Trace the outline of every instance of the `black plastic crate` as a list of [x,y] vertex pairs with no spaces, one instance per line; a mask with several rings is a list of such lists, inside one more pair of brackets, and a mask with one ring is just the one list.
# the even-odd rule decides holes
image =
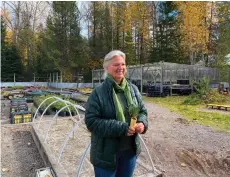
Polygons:
[[23,123],[23,113],[21,112],[13,112],[15,113],[11,113],[11,115],[10,120],[11,124],[16,124]]
[[11,124],[16,124],[23,123],[32,122],[33,114],[31,111],[26,111],[22,112],[17,112],[11,113],[10,120]]

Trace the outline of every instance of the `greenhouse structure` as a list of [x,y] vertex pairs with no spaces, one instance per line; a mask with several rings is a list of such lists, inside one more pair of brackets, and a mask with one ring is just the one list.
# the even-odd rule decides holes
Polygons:
[[[157,63],[145,64],[143,65],[127,66],[127,71],[126,78],[136,85],[137,85],[141,92],[143,92],[143,88],[148,85],[159,85],[161,92],[166,85],[170,87],[177,84],[188,85],[192,86],[194,83],[198,83],[202,78],[206,77],[210,79],[210,83],[215,84],[219,82],[219,69],[215,68],[206,67],[200,64],[191,65],[181,64],[166,62],[155,62]],[[104,69],[99,69],[97,70],[92,70],[92,83],[93,87],[104,80]]]

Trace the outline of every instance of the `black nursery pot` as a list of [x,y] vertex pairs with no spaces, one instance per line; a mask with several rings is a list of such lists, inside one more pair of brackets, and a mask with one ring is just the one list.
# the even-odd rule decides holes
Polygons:
[[66,116],[66,112],[63,112],[63,111],[58,114],[58,115],[62,117],[65,117]]

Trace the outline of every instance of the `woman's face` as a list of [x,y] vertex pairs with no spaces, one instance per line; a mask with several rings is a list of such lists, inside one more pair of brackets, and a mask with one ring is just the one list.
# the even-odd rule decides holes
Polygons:
[[123,57],[119,56],[114,56],[110,61],[108,65],[105,68],[107,72],[111,75],[118,84],[120,84],[120,83],[124,77],[126,73],[126,68],[125,59],[124,61]]

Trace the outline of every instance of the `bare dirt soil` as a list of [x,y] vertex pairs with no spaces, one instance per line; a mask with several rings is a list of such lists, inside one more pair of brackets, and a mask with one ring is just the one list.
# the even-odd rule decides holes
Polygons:
[[17,127],[13,126],[7,127],[1,127],[1,160],[2,176],[5,177],[30,177],[34,174],[35,170],[36,169],[43,168],[44,164],[42,160],[35,144],[31,135],[29,126],[22,125],[24,126],[17,125]]
[[218,132],[209,127],[199,125],[194,122],[189,122],[181,116],[174,113],[166,109],[151,103],[146,103],[149,115],[149,130],[144,136],[145,139],[151,152],[152,157],[156,166],[160,169],[164,171],[164,176],[171,177],[230,177],[230,134]]
[[41,157],[34,142],[31,134],[29,125],[21,124],[14,124],[16,125],[9,124],[10,102],[9,100],[1,100],[1,120],[0,118],[1,124],[1,174],[0,176],[5,177],[30,177],[34,174],[35,170],[41,168],[45,167]]
[[[157,105],[150,103],[145,103],[148,110],[149,130],[142,137],[145,141],[150,152],[152,158],[157,168],[164,171],[164,177],[230,177],[230,134],[218,132],[209,127],[199,125],[195,122],[189,122],[181,116]],[[26,177],[30,175],[34,168],[40,168],[44,166],[30,134],[28,127],[17,125],[11,126],[3,123],[1,126],[2,139],[1,140],[2,152],[1,156],[2,166],[1,168],[8,168],[9,172],[5,172],[2,176],[13,177]],[[74,136],[77,138],[71,138],[64,151],[61,162],[63,162],[67,171],[72,162],[74,166],[75,171],[69,173],[71,176],[76,174],[77,159],[73,155],[74,153],[78,154],[82,154],[89,139],[88,133],[82,129],[80,131],[76,131]],[[58,143],[62,143],[71,125],[64,124],[69,127],[59,126],[60,120],[57,126],[53,126],[48,139],[48,144],[50,144],[56,154],[58,154],[60,146]],[[1,113],[1,122],[6,123],[9,107],[3,105]],[[140,165],[144,165],[145,167],[149,167],[150,163],[149,159],[145,159],[142,163],[138,163],[138,167],[135,173],[139,177],[141,170]],[[60,132],[62,139],[55,138],[54,135],[55,130],[59,132],[59,129],[64,129],[63,134]],[[81,152],[71,145],[76,142],[81,148]],[[9,101],[2,101],[2,104],[9,103]],[[84,133],[84,136],[79,136],[79,132]],[[87,157],[85,164],[90,164]],[[147,156],[140,156],[140,159],[142,159]],[[91,169],[93,168],[83,168],[83,170]],[[65,159],[70,161],[65,164]],[[84,141],[84,145],[80,144]]]

